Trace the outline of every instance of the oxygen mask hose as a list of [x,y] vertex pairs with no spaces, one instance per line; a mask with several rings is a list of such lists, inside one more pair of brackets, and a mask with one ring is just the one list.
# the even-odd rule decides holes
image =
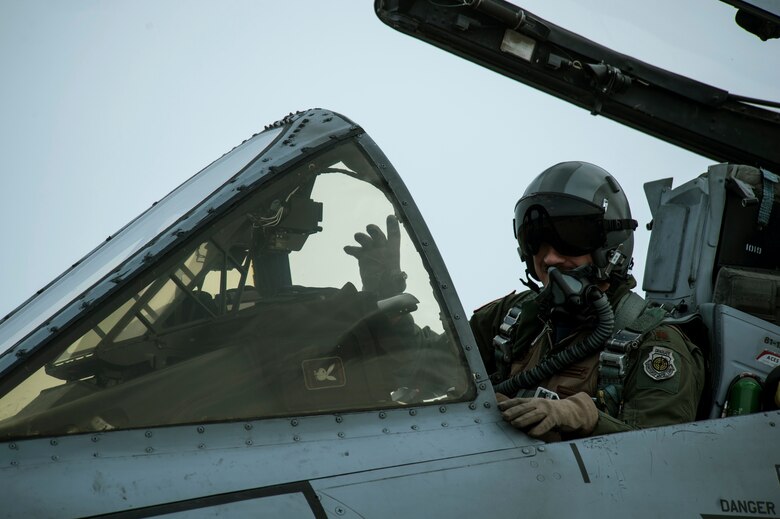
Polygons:
[[594,285],[581,277],[586,271],[576,272],[580,269],[564,274],[552,267],[548,272],[551,281],[539,297],[549,297],[553,306],[566,308],[570,311],[582,311],[589,305],[594,309],[596,317],[596,328],[589,334],[577,343],[546,359],[534,368],[520,373],[494,386],[496,392],[513,398],[521,389],[531,389],[539,385],[539,383],[572,364],[600,351],[613,332],[615,320],[613,311],[606,295]]

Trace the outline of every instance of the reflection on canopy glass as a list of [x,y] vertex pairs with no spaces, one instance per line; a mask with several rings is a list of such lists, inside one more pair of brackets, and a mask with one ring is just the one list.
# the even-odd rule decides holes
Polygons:
[[267,184],[159,264],[81,324],[51,345],[43,365],[0,399],[0,438],[47,435],[210,421],[221,421],[395,407],[472,399],[475,393],[467,365],[430,282],[429,275],[403,224],[401,228],[401,264],[408,277],[406,293],[389,295],[363,290],[356,259],[343,251],[368,224],[383,225],[388,215],[396,213],[381,179],[352,144],[328,152]]

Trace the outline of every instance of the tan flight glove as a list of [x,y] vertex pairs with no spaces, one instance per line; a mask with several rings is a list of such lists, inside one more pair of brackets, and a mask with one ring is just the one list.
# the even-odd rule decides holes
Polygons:
[[539,437],[552,430],[557,432],[574,433],[585,436],[591,433],[595,427],[598,420],[598,411],[592,399],[583,391],[562,400],[556,400],[540,398],[513,398],[499,403],[503,418],[516,428],[523,430],[533,437]]
[[363,285],[363,290],[373,292],[383,299],[402,293],[406,288],[406,275],[400,268],[400,246],[401,236],[399,222],[395,215],[389,215],[386,220],[387,230],[386,235],[378,225],[370,224],[366,227],[366,233],[357,233],[353,236],[360,246],[345,246],[344,251],[358,260],[360,274]]

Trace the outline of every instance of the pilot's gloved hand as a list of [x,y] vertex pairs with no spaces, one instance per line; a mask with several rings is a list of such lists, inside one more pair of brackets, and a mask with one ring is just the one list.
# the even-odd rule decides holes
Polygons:
[[374,292],[382,299],[402,293],[406,288],[406,275],[400,268],[400,229],[398,219],[393,215],[389,215],[386,222],[387,226],[387,236],[377,225],[371,224],[366,227],[367,234],[357,232],[354,237],[361,246],[344,246],[344,252],[358,259],[360,275],[363,285],[363,290]]
[[586,436],[592,432],[598,420],[598,411],[592,399],[584,391],[561,400],[556,400],[540,398],[514,398],[499,403],[503,418],[513,426],[526,432],[533,437],[539,437],[550,431],[569,433]]

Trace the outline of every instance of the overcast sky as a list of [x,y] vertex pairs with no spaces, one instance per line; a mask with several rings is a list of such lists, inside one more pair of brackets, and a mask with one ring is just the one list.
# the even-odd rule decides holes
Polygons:
[[[635,252],[640,279],[649,233],[643,227],[650,219],[641,183],[673,175],[677,185],[705,171],[709,161],[564,103],[388,28],[375,17],[371,1],[271,1],[74,0],[68,1],[0,0],[0,288],[0,316],[5,315],[170,190],[248,137],[290,112],[317,106],[338,111],[360,124],[386,153],[406,183],[426,219],[447,264],[466,311],[518,288],[524,268],[517,257],[511,230],[512,207],[530,180],[549,165],[566,160],[589,160],[611,171],[625,187],[640,225]],[[675,2],[596,1],[591,7],[579,2],[540,0],[519,3],[537,14],[622,51],[748,96],[780,99],[778,40],[765,43],[735,27],[732,8],[715,0],[687,0],[682,8]],[[682,34],[685,47],[674,42]]]

